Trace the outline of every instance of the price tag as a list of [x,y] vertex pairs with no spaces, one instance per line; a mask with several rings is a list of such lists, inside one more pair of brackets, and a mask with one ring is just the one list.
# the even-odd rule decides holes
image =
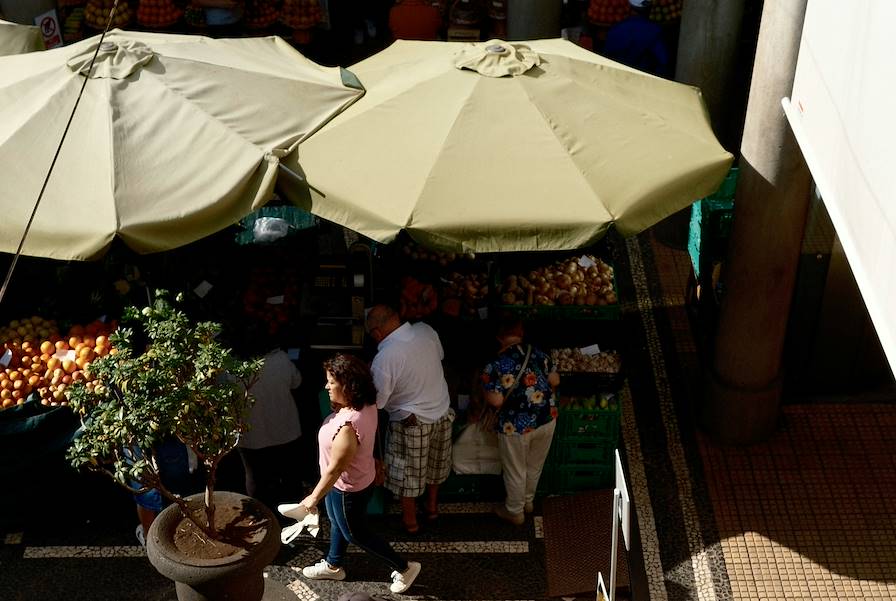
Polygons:
[[199,298],[204,298],[213,287],[213,285],[204,279],[201,283],[194,288],[194,292]]
[[76,351],[68,349],[70,350],[58,350],[54,353],[54,357],[64,361],[65,360],[74,361],[77,357]]
[[11,361],[13,355],[11,349],[6,349],[5,353],[0,357],[0,366],[7,367]]
[[300,349],[298,348],[290,348],[288,349],[287,350],[287,354],[290,360],[295,361],[299,360],[300,353]]
[[481,307],[477,309],[480,320],[487,320],[488,318],[488,307]]
[[278,295],[267,298],[266,303],[273,305],[283,304],[285,299],[284,295]]
[[586,255],[582,255],[578,261],[579,266],[586,268],[592,267],[596,265],[596,263]]
[[583,355],[592,356],[598,355],[601,352],[598,344],[593,344],[579,349]]

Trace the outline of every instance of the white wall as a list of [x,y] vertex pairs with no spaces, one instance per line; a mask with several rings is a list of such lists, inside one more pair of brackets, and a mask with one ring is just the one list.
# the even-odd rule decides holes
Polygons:
[[891,368],[896,372],[896,37],[892,33],[896,18],[896,0],[809,0],[791,100],[783,102],[786,112],[838,234]]

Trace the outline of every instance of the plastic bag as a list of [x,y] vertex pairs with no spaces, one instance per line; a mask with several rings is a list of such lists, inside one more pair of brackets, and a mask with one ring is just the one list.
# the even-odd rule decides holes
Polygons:
[[289,224],[286,220],[276,217],[259,217],[254,224],[253,230],[254,240],[257,242],[272,242],[284,237],[289,233]]

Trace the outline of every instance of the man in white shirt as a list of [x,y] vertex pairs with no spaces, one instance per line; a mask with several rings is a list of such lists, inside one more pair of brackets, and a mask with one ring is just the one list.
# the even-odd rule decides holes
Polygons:
[[385,305],[375,305],[368,313],[366,324],[367,332],[378,344],[378,350],[371,367],[377,394],[377,406],[390,414],[389,436],[385,454],[386,472],[385,487],[401,498],[404,528],[409,533],[416,533],[419,529],[416,517],[416,498],[426,491],[425,508],[427,519],[434,520],[438,515],[437,495],[439,486],[449,476],[451,461],[451,432],[454,416],[442,365],[444,352],[437,333],[426,323],[402,323],[394,309]]

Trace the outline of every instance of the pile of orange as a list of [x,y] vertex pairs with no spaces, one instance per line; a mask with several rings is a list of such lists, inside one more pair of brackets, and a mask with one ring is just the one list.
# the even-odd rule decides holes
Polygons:
[[183,9],[176,6],[173,0],[140,0],[136,14],[138,23],[146,27],[158,28],[170,26],[178,22],[184,13]]
[[109,342],[108,336],[116,327],[115,322],[105,323],[96,320],[85,326],[77,325],[71,327],[66,337],[61,336],[53,321],[34,316],[30,318],[15,320],[0,330],[0,339],[5,339],[0,350],[5,366],[0,369],[0,408],[4,409],[23,404],[31,393],[36,392],[43,405],[55,406],[67,404],[66,388],[74,382],[84,380],[89,390],[96,385],[89,371],[90,364],[95,359],[116,352]]
[[[88,25],[95,29],[104,29],[109,18],[110,13],[115,3],[115,0],[88,0],[85,10],[85,20]],[[124,28],[132,21],[133,13],[129,5],[126,1],[119,1],[115,16],[111,24],[110,28]]]

